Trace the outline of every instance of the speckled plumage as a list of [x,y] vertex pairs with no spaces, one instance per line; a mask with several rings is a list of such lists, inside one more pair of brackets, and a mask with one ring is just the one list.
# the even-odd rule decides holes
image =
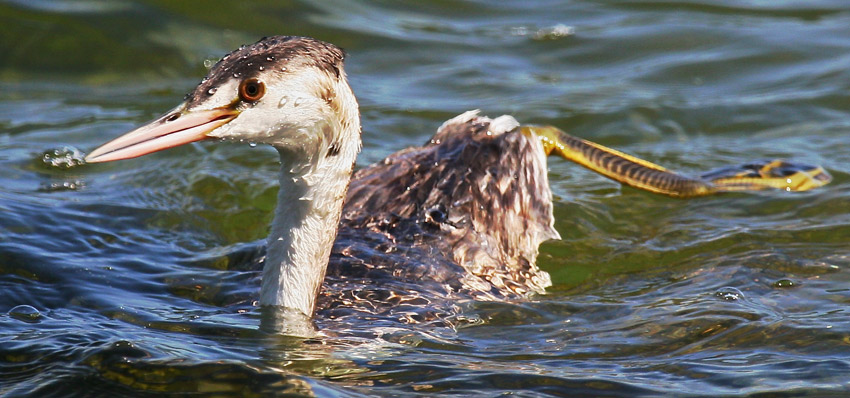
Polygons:
[[406,149],[391,155],[383,161],[356,172],[350,186],[327,274],[326,287],[319,302],[319,306],[351,305],[357,293],[350,284],[359,282],[366,286],[379,285],[395,293],[383,298],[376,296],[372,301],[376,306],[409,300],[431,300],[435,297],[463,297],[479,299],[515,298],[530,293],[542,293],[551,283],[547,273],[538,269],[535,263],[540,242],[559,237],[553,226],[551,192],[548,185],[545,156],[539,142],[520,133],[514,118],[504,117],[493,120],[468,112],[445,123],[426,146]]

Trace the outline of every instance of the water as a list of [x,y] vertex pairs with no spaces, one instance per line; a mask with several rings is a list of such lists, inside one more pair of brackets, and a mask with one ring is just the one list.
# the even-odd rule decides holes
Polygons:
[[[210,396],[647,396],[670,395],[747,396],[839,396],[850,387],[850,248],[850,140],[850,7],[843,1],[625,1],[251,2],[62,1],[0,1],[0,255],[0,396],[155,396],[195,392]],[[825,166],[835,180],[820,190],[799,194],[775,192],[676,201],[627,188],[556,158],[549,165],[560,241],[544,243],[539,263],[554,276],[549,294],[515,302],[459,302],[452,324],[405,323],[403,319],[316,319],[324,335],[307,339],[282,336],[261,327],[273,316],[256,307],[261,252],[276,198],[276,156],[270,149],[242,144],[195,144],[130,161],[81,167],[78,160],[95,146],[172,108],[205,74],[205,66],[237,46],[271,34],[309,35],[339,44],[349,52],[347,70],[362,107],[365,144],[358,163],[365,166],[403,147],[424,143],[442,121],[472,107],[492,116],[510,112],[523,122],[557,125],[569,132],[691,174],[752,159],[783,158]]]

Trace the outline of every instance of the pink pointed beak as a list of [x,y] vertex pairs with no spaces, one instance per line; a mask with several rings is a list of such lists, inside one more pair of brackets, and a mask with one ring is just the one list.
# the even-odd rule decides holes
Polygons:
[[183,113],[170,113],[113,140],[101,146],[89,154],[85,159],[88,163],[103,162],[133,158],[162,150],[208,138],[208,133],[234,119],[239,113],[235,110],[223,108]]

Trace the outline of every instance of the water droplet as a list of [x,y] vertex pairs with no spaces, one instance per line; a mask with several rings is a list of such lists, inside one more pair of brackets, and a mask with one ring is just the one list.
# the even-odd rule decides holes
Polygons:
[[250,142],[248,143],[249,147],[253,148],[257,146],[257,143],[255,142]]
[[215,61],[211,59],[207,59],[203,61],[203,64],[206,69],[210,69],[215,63]]
[[275,59],[273,56],[270,56],[266,57],[266,60],[271,62],[272,61],[276,60]]
[[121,340],[113,343],[110,347],[106,349],[108,355],[116,357],[137,358],[149,357],[149,354],[143,350],[138,348],[131,342],[125,340]]
[[263,66],[259,66],[259,70],[262,71],[266,70],[265,69],[265,67]]
[[61,169],[68,169],[85,163],[83,153],[76,148],[69,146],[65,146],[46,151],[42,155],[42,163],[46,166]]
[[83,182],[79,180],[73,180],[75,181],[52,182],[48,184],[42,184],[39,188],[39,192],[50,192],[67,191],[71,191],[79,189],[85,186]]
[[282,67],[281,66],[280,71],[285,72],[287,71],[287,68],[286,67]]
[[715,296],[722,299],[726,301],[736,301],[744,298],[744,294],[736,288],[732,287],[724,287],[715,292]]
[[12,308],[8,313],[11,317],[25,322],[32,323],[38,322],[41,317],[40,312],[35,308],[31,306],[27,305],[19,305]]
[[234,72],[232,76],[235,78],[237,78],[242,74],[238,72]]
[[781,279],[774,282],[773,286],[777,288],[788,288],[795,287],[796,283],[793,281],[789,279]]
[[216,88],[211,88],[206,92],[210,95],[212,95],[216,92]]
[[303,102],[304,99],[300,97],[298,99],[297,97],[293,103],[293,106],[296,107],[300,106]]
[[280,100],[278,104],[279,109],[280,108],[283,108],[287,103],[289,99],[285,96],[283,96]]

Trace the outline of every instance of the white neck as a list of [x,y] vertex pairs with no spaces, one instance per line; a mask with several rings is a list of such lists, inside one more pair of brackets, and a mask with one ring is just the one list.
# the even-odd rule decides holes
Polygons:
[[[263,272],[260,304],[280,306],[297,310],[308,316],[312,316],[316,298],[325,275],[329,257],[336,235],[343,204],[356,156],[360,148],[360,126],[357,105],[347,83],[336,92],[344,104],[338,113],[325,122],[318,124],[312,133],[323,138],[318,144],[295,148],[278,146],[281,158],[280,187],[276,211],[267,246],[267,256]],[[336,137],[335,143],[327,142],[329,136]],[[336,134],[327,134],[331,130]]]

